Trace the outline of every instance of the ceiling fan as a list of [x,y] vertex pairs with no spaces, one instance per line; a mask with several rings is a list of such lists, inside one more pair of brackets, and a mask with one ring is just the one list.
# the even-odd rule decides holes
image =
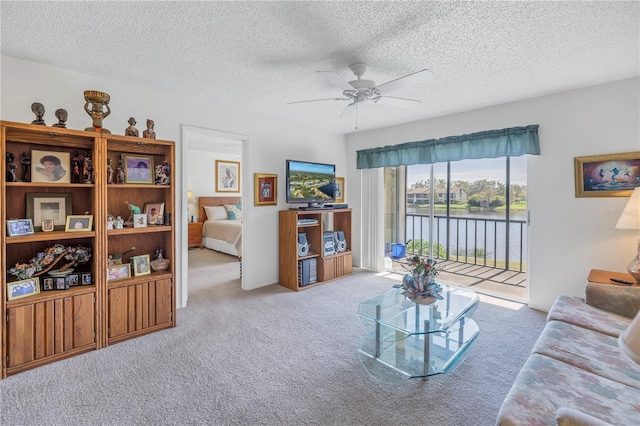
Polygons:
[[377,86],[373,81],[362,78],[367,68],[367,64],[359,62],[348,66],[357,79],[347,82],[345,81],[335,73],[330,71],[317,71],[317,74],[341,89],[344,97],[340,98],[329,98],[290,102],[287,104],[292,104],[332,100],[341,101],[351,101],[341,113],[340,117],[346,117],[351,115],[356,111],[359,104],[367,103],[381,104],[402,107],[413,107],[418,105],[422,102],[419,100],[387,96],[387,93],[406,87],[428,81],[435,77],[428,69],[421,70]]

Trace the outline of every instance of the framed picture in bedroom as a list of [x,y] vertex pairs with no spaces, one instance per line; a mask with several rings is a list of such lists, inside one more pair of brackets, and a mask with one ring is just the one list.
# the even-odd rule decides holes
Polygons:
[[630,153],[610,154],[578,157],[574,158],[575,172],[575,197],[629,197],[635,188],[640,186],[640,152],[628,152]]
[[216,192],[223,192],[240,193],[240,163],[238,162],[222,160],[215,160]]
[[254,173],[254,205],[259,206],[268,206],[277,205],[277,174],[268,174]]

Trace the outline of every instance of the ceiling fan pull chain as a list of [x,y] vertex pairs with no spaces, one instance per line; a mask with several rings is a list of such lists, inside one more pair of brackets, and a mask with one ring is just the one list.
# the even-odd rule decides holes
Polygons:
[[358,105],[357,103],[355,104],[356,112],[355,110],[356,114],[356,123],[355,130],[358,130]]

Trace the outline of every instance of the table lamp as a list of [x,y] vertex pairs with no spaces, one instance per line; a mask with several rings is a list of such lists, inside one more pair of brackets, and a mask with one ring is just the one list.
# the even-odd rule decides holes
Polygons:
[[622,333],[620,334],[618,342],[621,349],[624,353],[636,363],[640,364],[640,312],[638,312],[627,329]]
[[194,201],[193,195],[191,191],[187,191],[188,205],[189,222],[194,222],[194,217],[191,213],[191,206],[195,204],[195,199]]
[[[617,229],[631,229],[640,230],[640,187],[636,187],[633,192],[624,209],[615,227]],[[628,273],[633,276],[638,283],[640,283],[640,238],[638,241],[638,248],[636,256],[627,266]]]

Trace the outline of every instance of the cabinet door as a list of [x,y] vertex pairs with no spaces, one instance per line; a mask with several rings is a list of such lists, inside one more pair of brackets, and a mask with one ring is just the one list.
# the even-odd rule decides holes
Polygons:
[[142,334],[147,328],[166,326],[171,326],[173,317],[172,279],[166,278],[109,289],[109,299],[108,314],[109,318],[108,333],[109,339],[120,340],[134,334]]
[[95,346],[95,306],[93,293],[87,293],[15,307],[7,309],[7,344],[8,368],[60,354],[83,347]]
[[322,261],[321,276],[320,281],[326,281],[331,280],[343,276],[351,274],[353,269],[351,252],[325,258]]

